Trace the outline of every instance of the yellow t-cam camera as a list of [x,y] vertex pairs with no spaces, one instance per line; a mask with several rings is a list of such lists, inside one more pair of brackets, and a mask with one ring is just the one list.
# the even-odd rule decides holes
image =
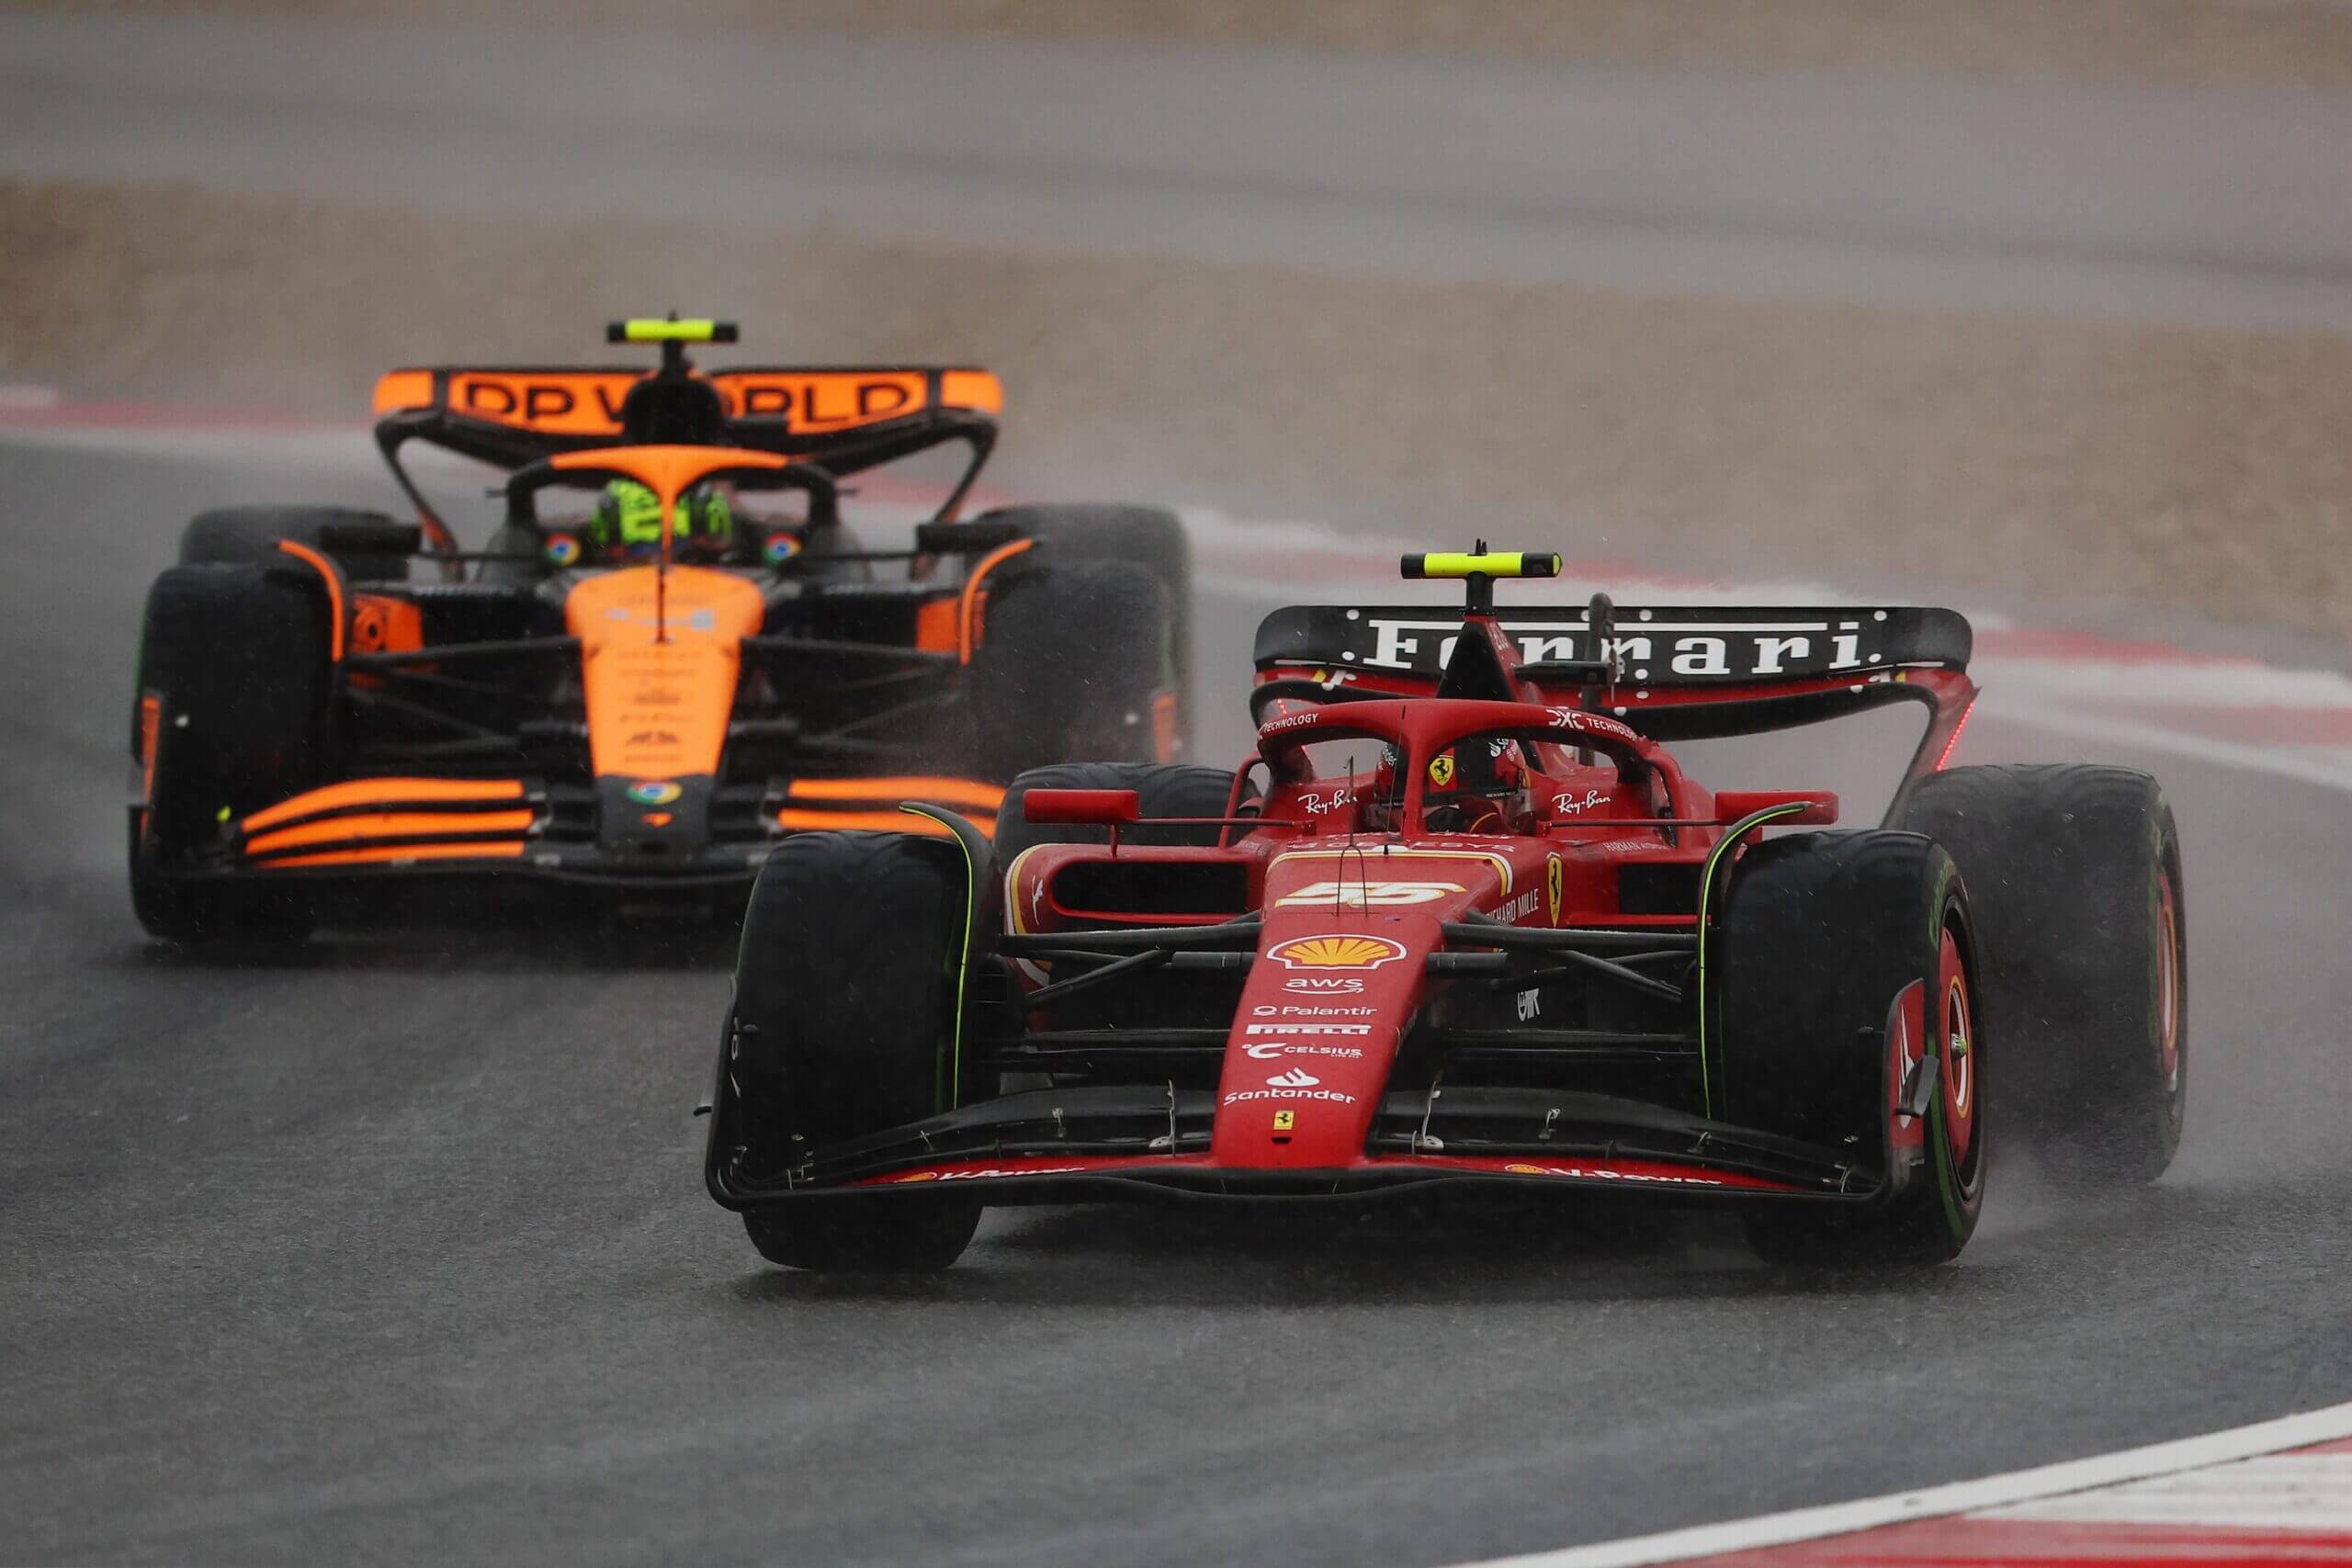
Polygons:
[[1558,553],[1515,551],[1407,553],[1401,557],[1400,570],[1406,580],[1464,579],[1476,575],[1491,579],[1512,578],[1554,578],[1559,574],[1562,562]]

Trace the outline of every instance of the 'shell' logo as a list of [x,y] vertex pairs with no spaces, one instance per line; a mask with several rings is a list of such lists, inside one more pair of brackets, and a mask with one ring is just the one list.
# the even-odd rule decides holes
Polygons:
[[1272,948],[1270,955],[1289,969],[1368,970],[1406,956],[1404,945],[1386,938],[1353,933],[1335,933],[1295,939]]

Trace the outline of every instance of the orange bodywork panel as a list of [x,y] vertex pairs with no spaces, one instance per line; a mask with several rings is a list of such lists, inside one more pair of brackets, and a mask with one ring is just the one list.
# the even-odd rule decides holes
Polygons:
[[332,865],[395,863],[411,861],[438,861],[466,859],[518,859],[526,853],[526,844],[520,840],[432,845],[385,846],[340,850],[281,858],[264,863],[257,870],[275,870]]
[[369,806],[404,807],[418,805],[522,801],[526,786],[517,780],[458,780],[419,778],[383,777],[356,780],[314,789],[245,818],[240,826],[248,835],[311,816]]
[[390,372],[380,378],[374,391],[373,411],[379,417],[392,413],[433,407],[435,400],[435,377],[431,370],[405,369]]
[[951,369],[943,373],[941,401],[946,407],[969,409],[992,414],[1001,413],[1004,394],[998,378],[989,371],[973,369]]
[[453,813],[377,813],[338,817],[288,827],[250,838],[243,848],[248,855],[260,855],[281,850],[320,845],[357,847],[371,840],[492,832],[517,833],[529,829],[536,813],[526,808],[508,812]]
[[349,643],[353,651],[364,653],[416,651],[424,647],[422,611],[416,603],[408,599],[375,594],[354,594]]
[[[639,567],[589,577],[573,589],[566,603],[567,627],[580,641],[593,769],[600,776],[661,779],[715,773],[723,749],[740,673],[741,639],[758,632],[765,612],[762,592],[752,582],[724,572],[694,567],[672,567],[664,587],[655,567]],[[662,601],[667,640],[657,640],[657,593]]]
[[941,598],[923,603],[918,609],[916,646],[922,650],[944,652],[959,651],[960,599]]

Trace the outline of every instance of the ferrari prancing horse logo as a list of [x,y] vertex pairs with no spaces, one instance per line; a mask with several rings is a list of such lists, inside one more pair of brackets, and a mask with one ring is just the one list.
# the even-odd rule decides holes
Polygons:
[[1555,853],[1547,856],[1546,881],[1546,892],[1549,920],[1555,928],[1560,924],[1563,903],[1564,881],[1564,866],[1560,856]]

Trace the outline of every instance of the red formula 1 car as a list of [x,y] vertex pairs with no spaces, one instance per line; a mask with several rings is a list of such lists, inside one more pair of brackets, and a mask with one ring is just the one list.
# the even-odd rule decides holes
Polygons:
[[[611,340],[660,347],[659,369],[446,368],[393,371],[379,384],[377,439],[418,521],[334,508],[245,507],[198,515],[146,604],[134,722],[130,880],[137,915],[154,934],[181,942],[302,931],[323,911],[366,915],[407,905],[401,889],[598,887],[638,903],[707,901],[733,911],[773,843],[806,829],[900,821],[894,804],[912,794],[990,830],[1004,784],[1024,767],[1070,754],[1166,760],[1180,744],[1190,628],[1187,544],[1173,514],[1145,507],[1022,506],[956,520],[995,437],[996,379],[970,369],[697,369],[685,345],[735,339],[729,323],[668,320],[615,323]],[[870,549],[842,517],[840,478],[932,450],[965,454],[943,500],[898,550]],[[485,549],[463,552],[401,458],[413,442],[492,466],[505,507]]]
[[[1149,1198],[1301,1200],[1471,1188],[1736,1202],[1767,1257],[1945,1260],[1962,1250],[1982,1211],[1990,1126],[2009,1120],[2067,1171],[2110,1179],[2153,1177],[2177,1143],[2184,1086],[2179,849],[2165,802],[2147,775],[2105,767],[1940,769],[1973,700],[1968,623],[1942,609],[1492,609],[1494,579],[1555,572],[1556,557],[1487,554],[1407,557],[1407,576],[1465,578],[1469,608],[1457,623],[1422,608],[1295,607],[1271,615],[1256,644],[1258,750],[1241,770],[1091,765],[1042,769],[1015,783],[993,836],[810,835],[780,847],[754,888],[714,1098],[707,1180],[770,1260],[807,1268],[938,1268],[961,1253],[982,1205]],[[1661,741],[1762,731],[1904,701],[1925,705],[1927,729],[1884,828],[1828,832],[1839,804],[1820,789],[1711,790],[1686,773]]]

